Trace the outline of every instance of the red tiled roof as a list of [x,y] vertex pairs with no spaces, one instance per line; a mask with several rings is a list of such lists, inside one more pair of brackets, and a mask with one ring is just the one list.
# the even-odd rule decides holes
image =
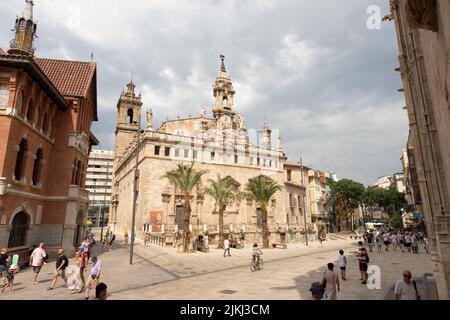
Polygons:
[[50,80],[61,93],[63,96],[86,97],[90,85],[93,80],[96,70],[96,63],[62,60],[35,58],[35,61]]

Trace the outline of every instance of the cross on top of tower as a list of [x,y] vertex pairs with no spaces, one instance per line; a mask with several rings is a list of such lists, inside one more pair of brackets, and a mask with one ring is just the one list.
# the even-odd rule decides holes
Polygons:
[[221,70],[222,72],[226,72],[226,70],[224,62],[225,57],[222,53],[222,55],[220,55],[221,63]]

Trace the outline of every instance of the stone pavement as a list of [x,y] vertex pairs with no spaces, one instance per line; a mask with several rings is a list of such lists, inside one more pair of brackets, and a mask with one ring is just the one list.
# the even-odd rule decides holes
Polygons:
[[[433,272],[430,256],[423,254],[415,255],[397,252],[370,253],[370,263],[381,267],[381,290],[370,290],[365,286],[360,284],[358,266],[355,255],[349,252],[357,250],[357,241],[340,239],[325,241],[322,248],[318,242],[312,242],[308,248],[303,244],[290,244],[287,249],[263,249],[264,269],[254,273],[250,272],[251,245],[246,244],[244,249],[231,249],[231,257],[224,258],[222,250],[211,248],[209,253],[198,252],[189,254],[178,253],[176,248],[167,248],[151,245],[145,247],[140,242],[136,246],[133,266],[128,265],[129,251],[119,244],[112,252],[107,252],[99,255],[103,264],[102,281],[108,285],[109,299],[194,300],[216,299],[221,300],[262,300],[285,299],[289,300],[306,299],[310,296],[308,290],[311,283],[320,280],[327,263],[332,262],[337,263],[338,249],[345,249],[348,260],[348,281],[341,283],[341,291],[338,295],[338,299],[384,299],[395,282],[400,279],[404,268],[410,269],[415,277],[420,277],[425,273]],[[16,290],[12,293],[0,293],[0,299],[83,299],[84,295],[70,295],[67,289],[62,288],[62,282],[58,283],[55,291],[46,291],[53,273],[54,261],[45,266],[38,279],[40,283],[35,286],[31,286],[31,269],[26,269],[16,275]],[[97,245],[96,250],[101,250]]]
[[348,260],[348,281],[341,281],[341,291],[338,295],[338,299],[351,300],[381,300],[385,298],[394,283],[402,277],[402,273],[406,267],[411,270],[414,277],[422,277],[424,273],[433,272],[430,256],[424,254],[416,255],[398,252],[370,253],[370,264],[379,266],[381,270],[381,290],[369,290],[359,279],[360,275],[356,256],[350,252],[357,250],[357,241],[339,240],[324,242],[323,248],[315,241],[308,248],[301,244],[289,245],[288,250],[278,249],[263,250],[264,270],[252,273],[250,269],[251,247],[231,251],[232,257],[223,258],[223,250],[212,249],[210,253],[180,254],[173,250],[152,246],[147,248],[139,246],[135,249],[140,255],[149,257],[154,263],[163,265],[165,269],[178,275],[179,279],[169,281],[152,286],[152,290],[131,290],[114,295],[111,299],[178,299],[182,300],[211,299],[223,300],[238,299],[259,300],[264,299],[277,300],[309,299],[309,288],[312,282],[321,280],[321,275],[326,269],[326,264],[330,262],[337,264],[338,252],[341,248],[345,250]]

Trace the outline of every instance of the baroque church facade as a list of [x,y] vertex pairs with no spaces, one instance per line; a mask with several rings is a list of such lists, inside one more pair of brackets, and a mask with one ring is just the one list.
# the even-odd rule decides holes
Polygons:
[[[144,130],[140,129],[142,97],[135,94],[135,86],[133,82],[129,83],[126,91],[122,93],[117,105],[117,125],[115,135],[115,151],[112,199],[110,213],[110,225],[116,232],[131,228],[133,199],[133,181],[135,177],[135,167],[138,162],[136,212],[136,236],[141,239],[145,231],[163,237],[167,243],[173,242],[173,236],[178,230],[182,231],[183,221],[183,194],[162,175],[176,168],[177,163],[195,163],[194,169],[207,171],[191,196],[191,229],[194,235],[209,235],[210,244],[214,243],[218,234],[218,212],[214,199],[205,194],[205,188],[209,186],[208,179],[216,180],[218,175],[231,178],[240,191],[244,191],[249,180],[260,175],[268,176],[282,186],[283,190],[274,195],[268,208],[268,224],[272,242],[297,239],[295,235],[286,239],[286,233],[295,234],[304,228],[304,217],[299,217],[309,210],[305,207],[294,209],[288,199],[306,197],[306,189],[299,180],[296,185],[291,178],[287,181],[286,170],[296,170],[307,178],[307,168],[289,165],[279,137],[275,146],[272,142],[272,132],[266,123],[257,133],[247,129],[244,116],[236,112],[234,104],[235,92],[232,81],[225,67],[223,55],[220,70],[213,86],[214,104],[211,117],[207,116],[206,110],[201,111],[200,116],[166,121],[158,128],[154,128],[152,110],[146,111],[147,124]],[[236,236],[243,231],[249,241],[261,241],[261,211],[257,203],[249,198],[229,203],[224,214],[224,232]],[[252,133],[258,137],[256,145],[249,140]],[[297,205],[307,206],[308,201],[298,201]],[[312,220],[308,217],[308,225]]]

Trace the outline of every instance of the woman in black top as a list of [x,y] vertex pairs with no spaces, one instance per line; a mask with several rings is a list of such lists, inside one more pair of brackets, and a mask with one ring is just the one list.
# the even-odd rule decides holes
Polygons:
[[7,282],[6,278],[8,269],[7,267],[7,263],[9,259],[8,255],[7,254],[7,249],[5,248],[3,248],[0,253],[0,273],[2,277],[4,286]]

